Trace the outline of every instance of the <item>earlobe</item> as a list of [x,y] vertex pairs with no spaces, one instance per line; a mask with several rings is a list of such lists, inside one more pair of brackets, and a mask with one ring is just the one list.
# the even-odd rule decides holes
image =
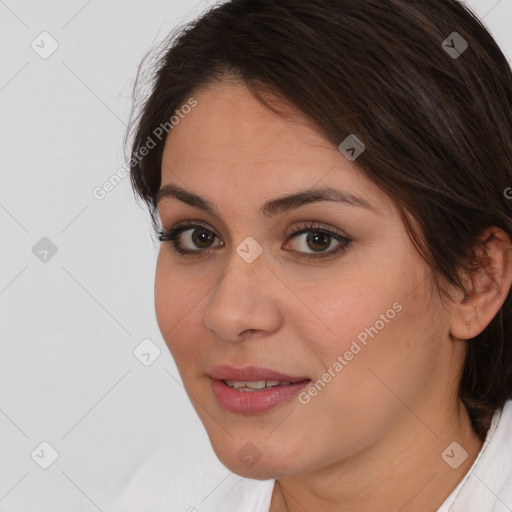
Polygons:
[[512,281],[512,255],[510,239],[506,232],[500,228],[494,227],[489,227],[483,233],[480,239],[482,244],[477,247],[476,253],[481,267],[467,278],[467,293],[456,302],[450,327],[450,334],[457,339],[471,339],[481,333],[498,313],[509,293]]

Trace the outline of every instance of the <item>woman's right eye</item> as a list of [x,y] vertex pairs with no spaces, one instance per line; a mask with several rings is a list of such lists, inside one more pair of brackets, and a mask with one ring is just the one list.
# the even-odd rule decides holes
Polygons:
[[[160,242],[171,242],[175,251],[183,255],[190,255],[203,252],[207,249],[211,249],[213,241],[218,237],[212,231],[201,225],[197,224],[188,224],[186,225],[178,225],[167,231],[165,230],[159,232],[158,238]],[[213,247],[218,247],[223,245],[222,241],[219,245]]]

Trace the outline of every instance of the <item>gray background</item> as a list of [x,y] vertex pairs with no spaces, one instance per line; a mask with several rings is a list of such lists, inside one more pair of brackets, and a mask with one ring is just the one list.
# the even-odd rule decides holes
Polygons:
[[[130,111],[132,87],[138,64],[145,53],[175,27],[197,16],[213,2],[162,0],[143,1],[95,0],[0,0],[0,184],[0,511],[59,512],[117,510],[114,502],[124,495],[122,509],[161,511],[186,510],[187,501],[170,507],[170,497],[185,491],[179,478],[193,474],[199,465],[207,476],[202,482],[206,493],[233,475],[216,461],[207,438],[180,383],[177,370],[160,335],[154,314],[153,295],[154,268],[158,249],[146,210],[135,201],[127,176],[100,201],[92,193],[125,165],[122,142]],[[474,0],[468,3],[491,30],[506,54],[512,56],[512,0]],[[48,442],[59,455],[52,464],[52,449],[40,443]],[[53,44],[59,47],[48,56]]]

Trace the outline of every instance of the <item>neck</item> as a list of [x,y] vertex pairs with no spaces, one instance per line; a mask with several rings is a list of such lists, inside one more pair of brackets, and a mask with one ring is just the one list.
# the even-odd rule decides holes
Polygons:
[[[363,512],[369,510],[399,510],[403,512],[421,512],[437,510],[465,475],[478,455],[483,443],[471,426],[469,415],[461,402],[457,402],[450,413],[440,414],[434,419],[430,415],[414,414],[410,411],[405,411],[399,428],[395,430],[391,438],[381,439],[351,458],[317,470],[288,477],[279,478],[280,485],[275,485],[269,512],[297,512],[307,510],[321,510],[325,512]],[[445,451],[455,441],[469,454],[458,467],[454,468],[463,457],[463,453],[456,445],[454,450]],[[428,424],[419,419],[428,417]]]

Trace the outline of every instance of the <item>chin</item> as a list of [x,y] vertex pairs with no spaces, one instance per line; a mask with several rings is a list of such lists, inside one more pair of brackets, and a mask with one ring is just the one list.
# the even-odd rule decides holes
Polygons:
[[259,480],[267,480],[284,476],[290,474],[290,467],[295,462],[291,457],[273,452],[267,456],[254,445],[248,441],[242,448],[237,450],[232,446],[219,446],[212,442],[212,447],[219,461],[228,469],[232,472],[242,477]]

